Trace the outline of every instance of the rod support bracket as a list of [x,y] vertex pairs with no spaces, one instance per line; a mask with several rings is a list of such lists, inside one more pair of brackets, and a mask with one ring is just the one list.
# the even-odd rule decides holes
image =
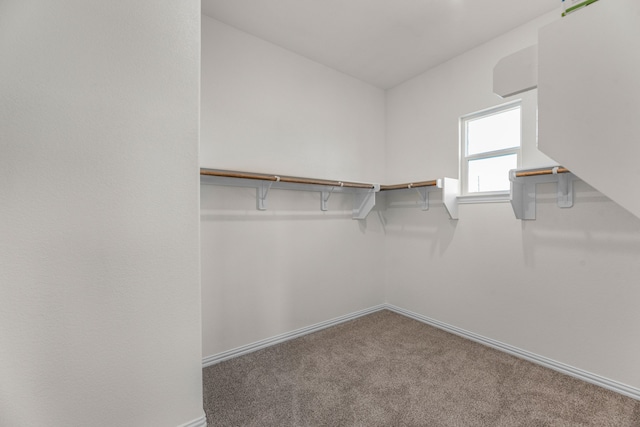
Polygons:
[[420,200],[419,202],[421,206],[421,210],[424,211],[428,211],[429,209],[429,192],[428,187],[419,187],[415,188],[414,186],[414,188],[419,195],[420,196]]
[[517,219],[530,220],[536,220],[536,186],[538,183],[557,182],[557,205],[561,208],[572,208],[574,197],[573,182],[577,177],[571,172],[558,173],[558,167],[551,168],[551,173],[538,175],[524,176],[517,177],[517,170],[512,170],[508,173],[511,185],[510,200],[514,212]]
[[380,184],[373,184],[373,188],[367,191],[359,191],[353,194],[353,204],[354,202],[352,218],[355,219],[365,219],[375,205],[376,200],[375,199],[376,193],[380,191]]
[[557,196],[557,203],[560,208],[570,208],[574,205],[573,198],[574,194],[573,187],[573,181],[572,177],[570,173],[567,173],[558,175]]
[[263,182],[259,182],[256,188],[256,193],[257,209],[263,211],[267,209],[267,196],[273,184],[273,181],[267,181]]
[[329,190],[325,190],[321,191],[321,211],[328,211],[328,201],[330,197],[335,189],[335,187],[331,187]]

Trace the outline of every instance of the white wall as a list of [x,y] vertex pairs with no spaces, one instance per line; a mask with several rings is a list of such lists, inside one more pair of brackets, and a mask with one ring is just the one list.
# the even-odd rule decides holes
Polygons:
[[[560,210],[553,199],[554,185],[539,185],[538,220],[527,222],[516,220],[508,203],[460,205],[459,222],[449,220],[443,207],[434,206],[428,213],[415,209],[390,208],[383,213],[386,219],[387,301],[392,304],[467,330],[632,386],[640,387],[640,371],[636,368],[640,354],[640,312],[636,307],[640,294],[637,278],[640,274],[640,221],[584,183],[577,182],[574,208]],[[458,121],[460,116],[504,102],[492,94],[492,69],[501,57],[536,43],[537,28],[560,16],[551,13],[433,69],[389,91],[387,97],[388,103],[387,178],[391,182],[433,177],[458,176]],[[524,124],[528,147],[524,153],[523,167],[543,166],[549,161],[534,148],[535,114],[528,110]],[[535,106],[535,92],[524,96],[524,109]],[[408,200],[410,195],[396,194],[389,201]]]
[[265,172],[333,179],[371,181],[380,181],[384,173],[384,92],[367,84],[235,29],[203,15],[202,104],[201,166],[206,167]]
[[174,426],[202,417],[199,263],[198,240],[198,129],[200,1],[193,0],[176,2],[143,0],[138,2],[5,0],[0,3],[0,279],[0,426]]
[[640,96],[640,83],[637,78],[640,73],[640,3],[636,0],[609,0],[605,2],[598,2],[547,27],[541,32],[540,53],[540,147],[613,200],[640,218],[640,189],[631,184],[640,180],[640,171],[637,160],[640,156],[640,144],[632,143],[640,133],[637,103]]
[[537,150],[535,142],[537,93],[533,90],[519,96],[502,99],[493,93],[493,68],[502,57],[537,43],[537,27],[556,18],[556,14],[548,14],[535,21],[453,59],[411,80],[387,91],[387,181],[391,183],[446,176],[457,177],[459,165],[458,139],[459,135],[459,117],[516,99],[522,99],[523,117],[523,155],[526,167],[548,166],[552,161]]
[[[351,220],[351,199],[337,193],[331,196],[328,212],[321,212],[319,193],[270,190],[267,211],[256,211],[255,190],[245,188],[201,186],[201,233],[203,316],[203,357],[383,303],[384,293],[384,234],[375,212],[365,221]],[[384,176],[385,100],[383,91],[204,16],[202,20],[202,114],[201,167],[332,179],[380,182]]]

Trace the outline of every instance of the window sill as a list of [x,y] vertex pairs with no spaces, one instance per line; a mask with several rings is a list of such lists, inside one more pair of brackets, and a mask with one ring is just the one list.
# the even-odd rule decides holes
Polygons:
[[499,192],[480,194],[475,194],[458,196],[457,200],[459,204],[491,203],[505,203],[510,202],[510,191],[504,192]]

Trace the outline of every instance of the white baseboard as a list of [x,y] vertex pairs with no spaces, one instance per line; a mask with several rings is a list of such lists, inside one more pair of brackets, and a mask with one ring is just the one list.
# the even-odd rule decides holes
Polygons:
[[[602,387],[640,401],[640,389],[627,385],[536,354],[474,333],[404,309],[386,303],[289,332],[220,353],[203,358],[203,368],[226,360],[321,330],[380,310],[387,309],[396,313],[430,325],[465,338],[507,353],[559,372]],[[199,424],[188,424],[183,427],[199,427]]]
[[327,328],[374,312],[385,309],[385,304],[381,304],[373,307],[342,316],[282,334],[233,349],[220,353],[205,357],[202,362],[203,368],[209,366],[219,363],[223,361],[249,353],[277,344],[296,338]]
[[198,418],[186,423],[179,426],[177,427],[207,427],[207,424],[206,415],[203,413],[201,417]]
[[395,306],[388,304],[384,304],[384,308],[394,312],[468,339],[540,365],[559,372],[613,391],[640,401],[640,389],[626,385],[571,366],[489,338],[465,330]]

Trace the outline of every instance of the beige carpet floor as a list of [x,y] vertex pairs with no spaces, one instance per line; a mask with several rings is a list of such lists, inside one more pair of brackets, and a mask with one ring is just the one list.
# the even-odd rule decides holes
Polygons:
[[293,340],[211,366],[204,369],[204,404],[210,426],[454,426],[459,427],[482,426],[626,426],[640,427],[640,402],[459,337],[389,311],[384,310]]

